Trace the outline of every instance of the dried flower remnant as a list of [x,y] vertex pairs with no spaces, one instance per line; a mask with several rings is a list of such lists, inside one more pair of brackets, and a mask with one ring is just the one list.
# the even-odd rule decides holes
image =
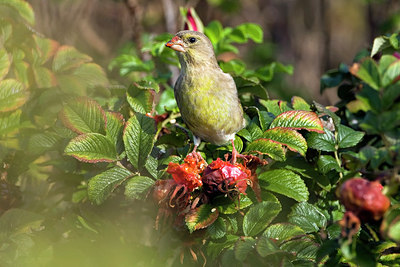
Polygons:
[[348,180],[341,186],[340,191],[340,198],[341,202],[345,207],[347,211],[351,211],[363,221],[379,220],[390,206],[390,201],[382,192],[383,186],[378,182],[371,182],[367,180],[360,178],[353,178]]

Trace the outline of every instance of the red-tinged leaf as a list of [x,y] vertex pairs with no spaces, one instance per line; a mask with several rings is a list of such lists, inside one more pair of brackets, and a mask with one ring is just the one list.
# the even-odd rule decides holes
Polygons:
[[306,130],[320,133],[324,132],[322,124],[316,113],[308,111],[296,110],[290,110],[292,111],[287,111],[277,116],[273,121],[270,126],[270,128],[279,127],[284,127],[292,129],[301,130]]
[[12,112],[8,112],[0,113],[0,136],[8,134],[16,131],[20,126],[20,121],[21,113],[22,113],[21,109],[19,109]]
[[307,150],[307,143],[303,136],[299,133],[296,131],[289,128],[275,127],[264,132],[263,137],[264,138],[270,139],[281,144],[286,146],[291,150],[299,153],[303,156],[304,156]]
[[285,154],[286,152],[284,148],[281,144],[274,141],[270,139],[265,138],[261,138],[252,142],[247,146],[246,151],[250,153],[254,152],[260,154],[265,154],[272,158],[272,159],[280,161],[284,161],[286,158]]
[[99,104],[95,101],[86,97],[78,97],[80,98],[75,98],[68,103],[60,113],[60,117],[63,123],[66,127],[79,134],[86,133],[105,133],[106,115],[104,111]]
[[92,163],[103,162],[112,162],[117,160],[117,154],[115,146],[110,139],[103,135],[96,133],[86,133],[78,136],[71,140],[65,149],[65,154],[69,155],[74,157],[80,161]]
[[188,228],[190,232],[191,233],[196,230],[202,229],[207,227],[210,225],[218,218],[219,214],[218,209],[212,207],[212,206],[208,204],[204,204],[190,211],[185,217],[185,221]]
[[300,110],[311,111],[310,105],[302,98],[298,96],[293,96],[291,100],[291,104],[294,109],[296,110]]
[[47,68],[38,66],[33,68],[32,69],[37,88],[48,88],[53,87],[57,85],[57,80],[54,74],[48,69]]
[[61,46],[57,51],[57,54],[55,55],[52,67],[53,71],[57,72],[61,72],[69,70],[73,68],[75,68],[85,63],[92,61],[92,58],[89,56],[80,52],[72,46],[68,46],[64,45],[65,46]]
[[361,63],[354,63],[349,69],[350,73],[358,78],[363,81],[374,89],[378,91],[381,84],[381,79],[377,64],[372,58],[367,58]]
[[26,102],[29,97],[29,93],[19,81],[12,79],[7,79],[0,82],[0,112],[12,111],[22,106]]
[[39,65],[41,65],[45,63],[51,58],[54,56],[59,46],[59,43],[53,40],[39,37],[35,35],[34,34],[34,39],[36,43],[37,50],[35,51],[34,56],[37,58],[34,58],[35,62]]
[[35,24],[35,19],[33,10],[31,6],[28,2],[20,0],[1,0],[0,3],[2,5],[8,6],[16,12],[16,14],[13,12],[15,15],[18,14],[18,16],[22,17],[25,21],[31,25]]
[[3,79],[7,74],[8,73],[11,62],[7,52],[5,49],[0,49],[0,79]]

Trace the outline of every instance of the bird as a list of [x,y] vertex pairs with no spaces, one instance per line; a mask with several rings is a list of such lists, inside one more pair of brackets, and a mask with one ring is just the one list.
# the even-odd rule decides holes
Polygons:
[[196,31],[185,30],[179,32],[169,41],[165,45],[177,52],[181,68],[179,76],[175,84],[174,89],[175,98],[183,120],[193,135],[194,146],[193,153],[195,153],[202,140],[217,145],[223,145],[231,141],[232,145],[232,153],[231,162],[236,162],[236,159],[239,154],[235,148],[234,143],[235,134],[245,127],[246,123],[242,106],[238,97],[237,89],[234,80],[230,74],[226,73],[219,67],[212,44],[208,37],[203,33]]

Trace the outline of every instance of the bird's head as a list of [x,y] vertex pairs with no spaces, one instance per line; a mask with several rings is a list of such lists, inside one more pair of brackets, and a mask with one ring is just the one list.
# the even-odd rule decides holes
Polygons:
[[200,64],[209,63],[216,64],[215,54],[210,40],[203,33],[195,31],[180,31],[169,41],[166,44],[166,46],[178,52],[178,54],[181,64]]

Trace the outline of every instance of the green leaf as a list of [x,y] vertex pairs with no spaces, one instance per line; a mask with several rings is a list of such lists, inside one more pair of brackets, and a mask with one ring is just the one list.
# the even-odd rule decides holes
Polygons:
[[235,243],[234,253],[236,260],[243,261],[247,258],[248,254],[253,250],[256,244],[256,240],[254,238],[250,237],[245,237],[240,239]]
[[395,56],[389,56],[393,58],[394,58],[393,62],[389,65],[383,74],[382,81],[382,86],[385,87],[397,80],[400,75],[400,60],[394,57]]
[[105,136],[97,133],[86,133],[88,134],[83,134],[76,137],[69,142],[64,151],[66,155],[69,155],[74,157],[80,161],[92,163],[103,162],[112,162],[118,159],[115,145],[112,142],[112,141]]
[[222,37],[223,28],[222,27],[221,23],[217,21],[212,21],[205,27],[204,32],[210,40],[214,47],[219,42]]
[[18,233],[27,233],[32,234],[32,230],[38,230],[45,218],[41,215],[27,210],[17,208],[13,208],[8,210],[4,212],[0,218],[0,227],[2,235],[2,240],[4,240],[4,234],[8,235],[12,235]]
[[263,134],[263,138],[270,139],[282,145],[284,145],[288,147],[291,151],[297,152],[304,156],[307,150],[307,143],[303,136],[299,133],[297,131],[286,128],[279,127],[275,127],[264,132]]
[[60,114],[61,119],[64,125],[68,128],[79,134],[84,133],[92,133],[92,132],[104,134],[105,133],[106,115],[104,111],[99,104],[95,101],[91,99],[84,97],[74,98],[73,100],[69,101]]
[[270,201],[264,201],[256,204],[251,207],[244,217],[243,224],[243,231],[246,236],[254,236],[258,234],[265,229],[272,220],[278,215],[281,210],[281,206],[279,203]]
[[73,71],[73,75],[81,79],[81,83],[86,86],[84,87],[91,88],[99,86],[102,87],[107,87],[109,83],[105,73],[103,69],[98,65],[93,63],[87,63],[79,66]]
[[292,75],[293,73],[293,67],[292,65],[288,65],[286,66],[278,62],[272,62],[272,63],[257,69],[255,73],[254,73],[256,77],[263,81],[268,82],[272,81],[275,75],[275,73],[286,73]]
[[60,139],[60,138],[57,134],[49,132],[44,132],[46,133],[39,133],[34,135],[29,139],[28,144],[28,148],[29,152],[37,155],[41,154],[46,151],[51,150],[57,144]]
[[[251,199],[248,196],[244,195],[240,195],[240,200],[238,199],[236,199],[232,202],[230,199],[228,203],[224,202],[226,201],[223,201],[223,203],[215,202],[219,204],[218,207],[220,213],[225,214],[233,214],[237,212],[238,212],[239,208],[242,209],[246,208],[252,205],[253,203]],[[224,196],[224,200],[225,200],[228,200],[225,198]]]
[[77,67],[85,63],[92,61],[92,58],[89,56],[80,52],[75,48],[71,46],[67,46],[66,45],[59,47],[55,56],[54,57],[52,68],[54,72],[63,72]]
[[346,126],[342,125],[340,125],[337,130],[338,132],[337,140],[338,142],[339,148],[345,148],[352,147],[359,143],[365,134],[362,132],[356,131]]
[[11,133],[15,131],[19,128],[21,124],[20,121],[21,113],[22,113],[21,109],[19,109],[12,112],[8,112],[0,113],[0,136],[5,135]]
[[39,66],[43,65],[53,57],[59,45],[56,41],[49,39],[36,36],[38,35],[33,35],[36,44],[36,48],[33,52],[34,62],[33,62],[35,66]]
[[275,240],[271,239],[264,235],[260,237],[259,238],[256,245],[256,249],[259,254],[263,257],[273,254],[280,251],[277,245],[276,244]]
[[374,89],[379,90],[381,84],[381,80],[377,65],[375,61],[371,58],[367,58],[361,63],[354,63],[352,67],[351,65],[350,70],[351,74],[355,76],[366,83]]
[[10,69],[11,62],[8,55],[7,51],[3,48],[4,49],[0,49],[0,80],[4,78],[7,74],[9,71],[9,67]]
[[311,111],[310,105],[302,98],[298,96],[293,96],[291,100],[292,107],[296,110],[300,110]]
[[307,139],[307,142],[309,147],[314,149],[328,152],[332,152],[336,151],[336,143],[335,138],[332,132],[326,129],[324,134],[316,133],[310,133]]
[[88,187],[88,192],[89,200],[99,205],[104,202],[115,189],[119,185],[133,174],[130,171],[124,168],[116,166],[101,173],[95,176],[89,180]]
[[316,232],[321,228],[325,228],[327,224],[327,219],[323,213],[315,206],[309,203],[304,202],[293,205],[291,213],[288,216],[288,220],[289,222],[299,226],[301,228],[307,233]]
[[131,108],[136,112],[145,113],[143,114],[151,112],[153,105],[153,95],[150,90],[144,89],[141,88],[141,87],[134,83],[134,84],[129,87],[127,91],[127,100]]
[[16,11],[23,19],[31,25],[35,23],[34,13],[32,8],[28,2],[20,0],[0,0],[0,5],[4,5],[9,7]]
[[263,39],[263,31],[261,27],[261,26],[258,25],[253,23],[243,23],[236,28],[240,29],[244,34],[245,32],[246,37],[250,38],[251,39],[255,42],[258,43],[262,43]]
[[12,79],[7,79],[0,81],[0,112],[12,111],[20,107],[25,104],[29,97],[29,92],[24,88],[23,84],[16,80]]
[[265,100],[269,98],[268,93],[266,89],[260,82],[257,78],[253,79],[248,78],[241,76],[235,76],[234,78],[238,91],[239,95],[241,95],[249,93],[260,98]]
[[267,111],[271,113],[275,116],[277,116],[284,112],[292,110],[288,105],[286,101],[276,100],[265,100],[261,99],[260,102],[267,110]]
[[273,121],[270,126],[270,128],[278,127],[278,126],[292,129],[313,131],[314,132],[323,133],[323,126],[321,122],[316,113],[307,111],[297,110],[291,110],[283,113],[277,116]]
[[292,240],[288,241],[282,244],[281,249],[295,255],[297,259],[302,259],[315,260],[317,252],[317,251],[319,247],[316,243],[311,240],[307,238],[302,238],[304,239]]
[[381,231],[384,236],[393,240],[397,242],[398,244],[400,241],[400,206],[398,203],[397,205],[393,205],[385,214],[382,223],[381,227]]
[[117,112],[113,112],[107,111],[106,114],[107,121],[106,126],[106,135],[109,139],[113,141],[116,146],[120,140],[121,142],[125,121],[123,115]]
[[334,170],[338,172],[343,172],[344,170],[339,166],[337,161],[336,160],[336,159],[329,155],[321,155],[319,158],[317,163],[319,171],[321,171],[324,175],[332,170]]
[[128,158],[132,165],[137,169],[143,169],[146,163],[148,157],[153,147],[154,137],[156,132],[154,119],[148,117],[143,114],[139,113],[135,113],[128,121],[125,128],[123,138]]
[[224,220],[220,217],[218,217],[214,222],[214,223],[210,225],[207,229],[208,234],[209,234],[212,239],[219,239],[225,236],[226,234],[226,225]]
[[279,161],[284,161],[286,158],[285,154],[285,150],[281,144],[277,143],[272,140],[265,138],[261,138],[252,142],[247,146],[245,151],[251,153],[265,154],[272,158],[273,159]]
[[270,239],[272,239],[281,243],[284,241],[288,240],[302,236],[306,234],[303,229],[302,229],[298,226],[292,224],[286,223],[278,223],[276,224],[271,225],[264,231],[263,236],[264,236]]
[[146,195],[146,194],[149,190],[155,183],[156,182],[152,179],[148,177],[144,176],[136,176],[132,178],[126,183],[125,190],[125,196],[130,199],[143,199]]
[[390,43],[387,37],[385,36],[382,36],[375,38],[373,44],[371,51],[371,52],[370,56],[372,57],[379,52],[390,46]]
[[57,80],[54,74],[49,69],[45,67],[38,66],[32,68],[33,75],[35,79],[36,85],[39,88],[48,88],[53,87],[57,85]]
[[190,210],[188,214],[185,217],[185,221],[188,228],[190,232],[191,233],[196,230],[202,229],[207,227],[214,223],[217,218],[218,218],[219,214],[218,209],[215,208],[208,204],[202,204],[202,205],[194,209]]
[[229,73],[236,75],[240,75],[241,74],[245,71],[246,67],[245,63],[242,61],[237,59],[233,59],[226,62],[222,61],[219,64],[221,68],[224,72]]
[[276,169],[272,170],[269,170],[260,174],[258,177],[259,181],[261,187],[267,190],[281,194],[294,199],[297,201],[307,201],[309,194],[308,190],[304,182],[300,177],[300,176],[289,170],[283,169]]
[[232,235],[227,235],[221,243],[218,239],[218,242],[210,241],[207,246],[206,248],[207,250],[207,254],[211,259],[215,259],[222,251],[224,249],[232,247],[237,241],[239,238],[238,236]]

